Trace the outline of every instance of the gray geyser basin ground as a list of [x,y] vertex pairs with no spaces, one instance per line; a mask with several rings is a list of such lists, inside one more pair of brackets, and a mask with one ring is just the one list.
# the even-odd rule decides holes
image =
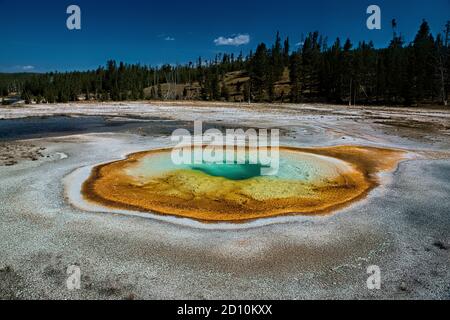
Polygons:
[[[450,299],[450,160],[409,160],[401,163],[396,171],[384,177],[382,186],[376,189],[365,199],[335,213],[324,217],[297,217],[288,221],[243,229],[225,230],[204,229],[148,218],[126,215],[83,211],[70,204],[65,194],[64,179],[79,168],[118,159],[129,153],[169,145],[168,136],[152,134],[151,127],[144,136],[132,132],[98,133],[36,139],[27,142],[47,149],[42,153],[51,157],[34,161],[22,161],[11,167],[0,166],[0,298],[67,299],[93,298],[132,299],[172,299],[179,298],[208,299],[324,299],[368,298],[409,299]],[[449,151],[447,129],[423,132],[418,129],[379,125],[359,111],[351,110],[354,118],[325,118],[330,109],[312,106],[302,112],[304,119],[292,121],[289,130],[282,137],[283,144],[296,146],[349,144],[380,145],[387,147],[414,147],[416,151]],[[66,286],[68,265],[78,265],[81,270],[81,290],[69,291]],[[367,266],[378,265],[381,270],[382,289],[372,291],[367,289]],[[290,109],[278,110],[281,119],[263,120],[264,125],[285,126]],[[205,119],[212,122],[221,108],[201,109]],[[236,106],[237,114],[225,116],[235,125],[242,119]],[[419,116],[421,121],[435,117],[424,110]],[[255,115],[241,122],[250,125],[261,115]],[[371,112],[386,115],[387,110],[374,108]],[[179,120],[191,120],[181,115],[188,114],[183,109]],[[155,111],[153,116],[164,116]]]

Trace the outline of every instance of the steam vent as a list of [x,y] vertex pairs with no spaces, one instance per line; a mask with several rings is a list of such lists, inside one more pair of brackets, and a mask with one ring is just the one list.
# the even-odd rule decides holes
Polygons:
[[378,173],[393,170],[405,154],[401,151],[397,150],[352,146],[340,146],[323,148],[280,148],[279,172],[272,176],[261,176],[261,164],[225,164],[175,165],[171,160],[171,149],[153,150],[129,155],[127,159],[98,166],[93,169],[90,178],[83,184],[82,193],[87,201],[115,209],[122,209],[188,218],[210,223],[219,222],[244,222],[257,219],[286,215],[317,215],[329,213],[362,198],[379,183]]

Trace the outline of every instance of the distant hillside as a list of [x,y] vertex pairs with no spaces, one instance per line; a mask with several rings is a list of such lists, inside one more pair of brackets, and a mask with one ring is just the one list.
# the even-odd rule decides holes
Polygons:
[[[248,100],[249,94],[244,91],[249,90],[250,86],[249,84],[251,79],[247,71],[239,70],[225,73],[223,76],[219,77],[219,89],[222,94],[220,100],[232,102],[243,102]],[[160,91],[158,95],[158,86],[151,86],[144,89],[145,97],[147,99],[155,98],[156,96],[160,96],[164,99],[181,100],[203,100],[202,93],[202,85],[198,82],[194,82],[190,84],[171,84],[165,83],[160,85]],[[280,101],[288,101],[291,89],[291,84],[289,74],[289,69],[285,68],[283,73],[280,79],[274,83],[274,92]]]

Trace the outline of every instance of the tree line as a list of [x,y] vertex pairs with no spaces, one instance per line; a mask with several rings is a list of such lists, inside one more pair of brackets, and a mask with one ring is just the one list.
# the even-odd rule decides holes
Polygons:
[[[229,101],[238,96],[240,100],[255,102],[325,102],[343,104],[372,104],[395,105],[439,104],[447,105],[450,82],[449,76],[450,64],[449,21],[441,33],[433,36],[427,22],[423,21],[413,41],[406,43],[402,35],[397,32],[397,22],[392,20],[393,37],[386,48],[375,48],[372,42],[362,41],[355,45],[348,38],[344,41],[338,38],[330,47],[326,38],[317,32],[308,33],[295,48],[291,47],[289,38],[282,40],[278,32],[272,47],[262,43],[247,55],[220,54],[211,60],[199,60],[182,65],[165,65],[158,67],[110,61],[103,67],[91,71],[59,73],[55,72],[16,77],[0,75],[0,95],[4,96],[16,92],[29,102],[34,101],[44,103],[65,102],[81,100],[120,101],[151,99],[199,99],[209,101]],[[228,80],[234,72],[238,74],[234,81]]]

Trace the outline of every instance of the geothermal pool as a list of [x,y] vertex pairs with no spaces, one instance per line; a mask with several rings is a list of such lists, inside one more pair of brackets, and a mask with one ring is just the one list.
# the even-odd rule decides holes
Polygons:
[[202,222],[244,222],[264,218],[286,215],[311,215],[328,213],[362,198],[379,183],[379,173],[394,169],[405,153],[399,150],[352,146],[339,146],[326,148],[280,148],[279,168],[276,174],[271,176],[261,175],[262,164],[223,164],[207,163],[184,165],[175,165],[171,159],[171,149],[152,150],[129,155],[126,159],[97,166],[93,169],[89,178],[82,186],[82,195],[86,201],[112,209],[121,209],[193,219]]

